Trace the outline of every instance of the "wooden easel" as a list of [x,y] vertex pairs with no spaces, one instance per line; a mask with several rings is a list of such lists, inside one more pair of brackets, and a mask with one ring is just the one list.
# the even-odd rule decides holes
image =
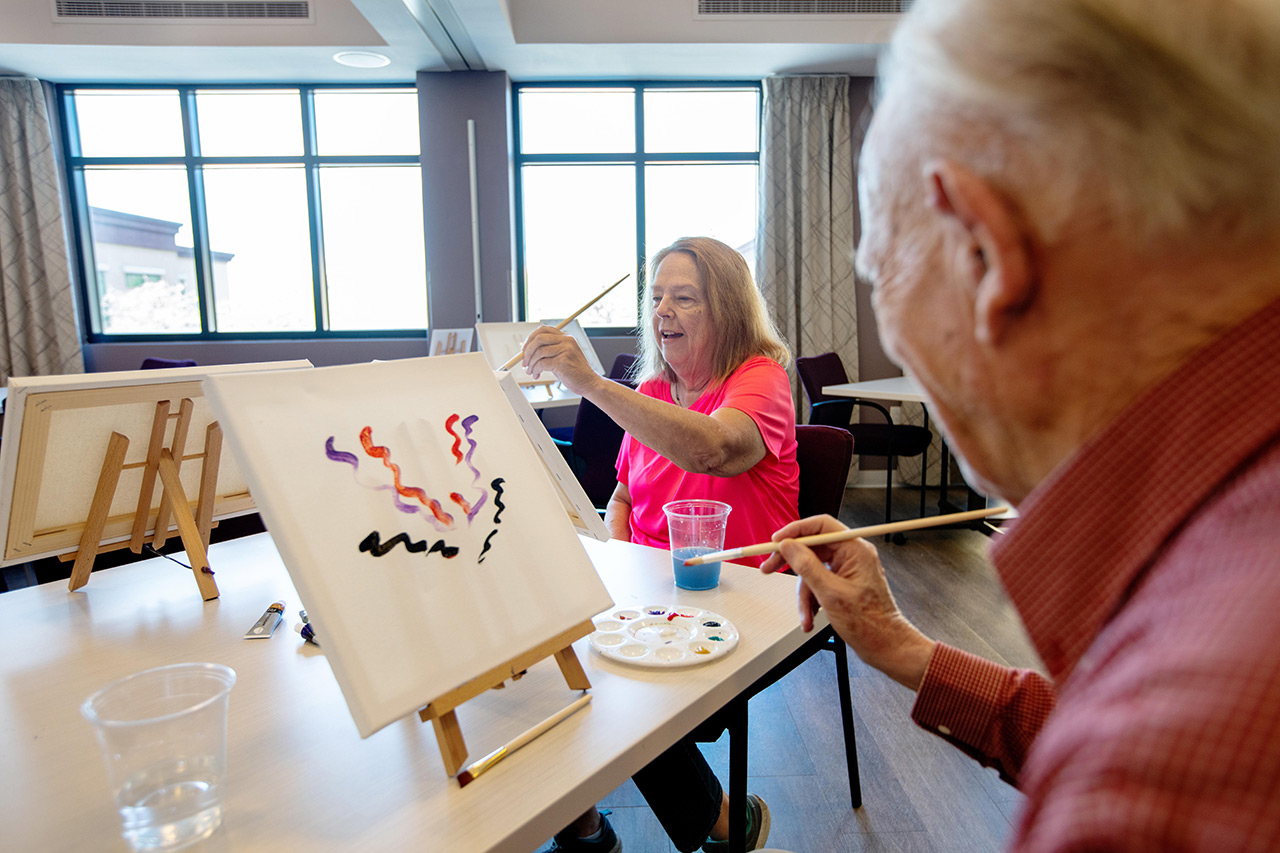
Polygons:
[[432,721],[447,772],[451,776],[457,775],[466,760],[467,750],[454,710],[461,704],[489,689],[504,687],[506,679],[517,679],[533,664],[549,656],[554,657],[569,688],[573,690],[585,690],[590,688],[590,683],[571,645],[576,640],[593,632],[595,626],[587,620],[467,682],[438,698],[419,711],[419,717],[423,722]]
[[[146,461],[126,465],[124,461],[130,440],[119,432],[112,432],[78,550],[61,558],[75,561],[69,581],[69,590],[73,591],[88,583],[94,559],[100,553],[127,546],[136,554],[141,554],[145,542],[157,474],[162,482],[163,491],[153,527],[152,547],[158,549],[165,543],[172,514],[203,600],[214,600],[219,594],[207,557],[222,439],[221,429],[216,422],[210,423],[206,433],[197,510],[193,513],[180,479],[180,465],[187,458],[184,452],[194,404],[191,398],[183,397],[177,414],[170,415],[171,400],[156,402]],[[137,507],[133,519],[131,536],[127,541],[102,545],[101,540],[121,473],[125,468],[144,467]],[[176,419],[171,447],[163,446],[169,419]]]

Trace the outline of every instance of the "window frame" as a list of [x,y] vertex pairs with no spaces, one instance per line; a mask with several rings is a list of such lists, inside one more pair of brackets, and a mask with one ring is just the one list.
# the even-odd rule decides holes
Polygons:
[[[738,80],[714,80],[567,80],[516,82],[512,84],[513,179],[515,250],[514,300],[518,320],[526,322],[528,285],[525,272],[525,239],[523,193],[523,167],[528,164],[590,164],[631,165],[635,172],[636,200],[636,270],[635,297],[638,319],[643,317],[642,302],[645,285],[645,227],[645,166],[663,163],[698,164],[721,163],[761,164],[761,120],[763,108],[763,87],[760,79]],[[633,89],[635,144],[633,152],[543,154],[525,154],[522,149],[520,95],[522,91],[539,89]],[[753,90],[757,93],[756,149],[749,152],[673,152],[647,153],[644,147],[644,92],[663,89],[672,90]],[[593,327],[585,329],[590,337],[611,337],[632,335],[639,331],[634,327]]]
[[[421,327],[383,329],[335,330],[329,328],[319,187],[320,169],[329,166],[356,165],[410,165],[416,168],[421,182],[421,155],[317,155],[314,96],[317,91],[404,89],[417,93],[414,83],[200,83],[64,83],[55,85],[69,207],[72,274],[84,311],[84,336],[87,343],[115,343],[315,339],[404,338],[423,334]],[[197,295],[202,331],[185,334],[103,333],[96,285],[98,268],[89,224],[90,214],[84,176],[85,168],[102,166],[165,166],[184,169],[188,186]],[[313,330],[217,332],[213,307],[213,260],[209,245],[202,167],[223,165],[236,166],[290,165],[303,167],[306,183],[314,320]],[[120,91],[176,91],[180,102],[184,149],[183,156],[157,157],[85,157],[81,151],[74,93],[91,90]],[[194,153],[198,125],[196,93],[212,91],[298,91],[303,145],[302,155],[244,156],[205,156]]]

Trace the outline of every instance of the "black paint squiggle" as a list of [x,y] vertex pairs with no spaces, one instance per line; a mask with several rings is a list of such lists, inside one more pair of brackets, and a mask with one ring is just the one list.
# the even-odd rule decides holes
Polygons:
[[446,545],[445,540],[438,540],[428,549],[428,544],[426,540],[414,541],[404,532],[398,534],[385,542],[381,542],[380,533],[374,530],[359,543],[358,550],[362,552],[367,552],[376,557],[381,557],[389,552],[398,544],[403,544],[406,550],[412,553],[420,553],[426,551],[428,556],[432,553],[439,552],[445,559],[450,559],[456,556],[459,548]]
[[494,524],[501,524],[500,514],[506,508],[501,499],[504,492],[502,485],[505,481],[504,478],[495,478],[490,484],[496,493],[494,499],[495,506],[497,510],[494,517]]
[[496,534],[498,532],[495,527],[486,538],[479,556],[477,563],[478,564],[483,562],[485,553],[489,550],[491,546],[490,541]]

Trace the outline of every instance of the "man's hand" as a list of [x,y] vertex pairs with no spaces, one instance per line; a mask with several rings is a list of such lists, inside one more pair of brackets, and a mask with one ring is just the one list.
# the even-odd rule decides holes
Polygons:
[[760,568],[766,573],[777,571],[789,565],[799,577],[797,593],[801,622],[806,631],[812,630],[814,616],[819,608],[825,609],[832,626],[861,659],[913,690],[918,688],[936,644],[912,625],[900,612],[889,588],[875,547],[861,538],[810,548],[793,540],[799,537],[848,529],[827,514],[794,522],[776,532],[772,538],[780,544],[780,551],[770,556]]

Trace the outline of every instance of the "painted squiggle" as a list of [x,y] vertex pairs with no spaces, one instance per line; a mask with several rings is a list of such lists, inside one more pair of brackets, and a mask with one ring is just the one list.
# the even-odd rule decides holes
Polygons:
[[458,422],[461,417],[455,413],[446,418],[445,428],[454,438],[454,442],[452,446],[451,451],[456,460],[455,464],[461,463],[463,459],[463,455],[460,451],[462,441],[462,437],[455,432],[453,428]]
[[465,461],[468,467],[474,474],[473,485],[478,483],[481,476],[480,472],[471,461],[477,447],[477,442],[471,436],[473,426],[479,419],[477,415],[471,415],[462,421],[463,429],[469,445],[469,449],[465,457]]
[[376,557],[381,557],[388,553],[398,544],[403,544],[406,550],[411,553],[419,553],[426,551],[428,556],[433,553],[439,552],[444,559],[451,559],[458,554],[459,548],[452,546],[448,546],[443,539],[435,541],[429,548],[426,540],[413,541],[405,532],[397,534],[385,542],[381,542],[379,532],[374,530],[359,543],[358,548],[359,552],[367,552]]
[[439,501],[428,496],[423,489],[413,486],[405,486],[400,481],[400,467],[390,461],[390,450],[386,447],[373,444],[371,427],[367,426],[360,431],[360,441],[363,449],[369,456],[380,459],[385,467],[392,471],[396,492],[405,497],[412,497],[429,509],[437,521],[452,528],[454,524],[454,518],[445,511]]
[[502,512],[506,508],[501,499],[503,492],[502,484],[505,482],[503,478],[495,478],[490,485],[494,488],[496,493],[494,499],[495,506],[497,511],[494,517],[494,524],[501,523],[500,517]]
[[490,533],[485,540],[477,562],[478,564],[483,562],[485,553],[490,549],[492,538],[497,534],[498,530],[494,529]]
[[[325,451],[327,458],[333,461],[349,464],[353,467],[353,477],[359,471],[359,459],[355,454],[337,449],[334,445],[335,437],[331,436],[325,441]],[[390,491],[393,503],[396,509],[403,513],[416,515],[419,511],[419,507],[401,501],[394,486],[388,484],[364,486],[375,491]],[[437,529],[447,529],[441,527],[437,524]]]

